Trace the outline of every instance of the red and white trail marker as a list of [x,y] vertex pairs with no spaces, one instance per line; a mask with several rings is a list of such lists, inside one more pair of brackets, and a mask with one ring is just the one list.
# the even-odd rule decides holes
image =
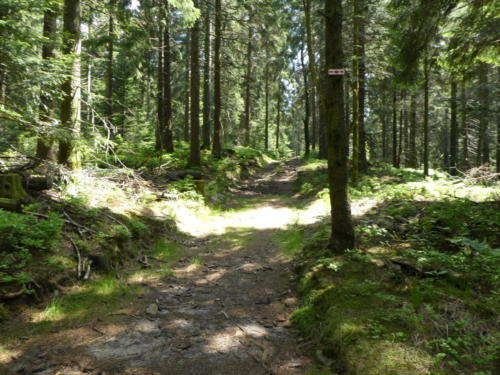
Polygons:
[[345,70],[343,69],[328,69],[328,75],[333,76],[341,76],[345,75]]

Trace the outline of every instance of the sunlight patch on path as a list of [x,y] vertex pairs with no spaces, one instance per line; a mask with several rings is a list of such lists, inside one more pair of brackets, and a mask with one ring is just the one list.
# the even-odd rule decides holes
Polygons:
[[[180,203],[171,206],[168,213],[175,215],[176,221],[180,231],[194,237],[205,237],[209,235],[222,235],[236,228],[241,229],[254,229],[258,230],[275,229],[283,229],[290,225],[310,225],[320,221],[330,215],[330,206],[328,200],[318,198],[302,209],[286,207],[287,202],[283,199],[273,199],[266,203],[261,203],[254,207],[245,210],[233,212],[214,213],[208,208],[195,203],[190,204]],[[352,202],[352,212],[354,217],[362,216],[379,204],[378,200],[367,198]]]

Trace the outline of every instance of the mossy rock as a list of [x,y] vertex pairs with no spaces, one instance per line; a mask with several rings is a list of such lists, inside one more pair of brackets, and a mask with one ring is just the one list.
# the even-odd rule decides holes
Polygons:
[[9,198],[15,200],[22,200],[28,198],[28,195],[24,189],[22,183],[21,176],[17,174],[13,173],[9,174],[0,175],[0,198]]

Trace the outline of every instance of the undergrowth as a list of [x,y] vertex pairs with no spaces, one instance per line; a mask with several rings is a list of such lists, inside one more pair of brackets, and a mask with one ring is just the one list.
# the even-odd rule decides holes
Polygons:
[[[428,179],[412,169],[398,170],[382,164],[350,189],[354,202],[369,199],[378,203],[373,208],[355,219],[358,247],[342,255],[331,255],[326,248],[329,235],[328,223],[292,228],[283,241],[288,250],[297,248],[294,238],[302,238],[303,250],[298,259],[303,306],[293,314],[293,323],[314,341],[325,355],[335,360],[331,370],[355,375],[422,374],[448,375],[453,374],[493,375],[497,373],[500,356],[498,314],[500,307],[500,254],[498,232],[500,226],[499,185],[479,186],[435,172]],[[326,183],[322,162],[312,161],[304,166],[298,188],[304,194],[304,185],[314,180],[315,190],[302,195],[320,194]]]

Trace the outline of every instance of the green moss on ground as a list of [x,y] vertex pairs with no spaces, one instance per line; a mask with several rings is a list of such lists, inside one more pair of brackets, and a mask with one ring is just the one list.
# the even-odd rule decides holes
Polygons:
[[362,180],[351,192],[355,199],[376,199],[376,206],[356,219],[356,231],[358,235],[358,248],[343,255],[331,256],[325,247],[328,236],[328,223],[305,228],[295,228],[296,234],[288,233],[283,240],[287,248],[296,248],[287,240],[303,236],[304,250],[298,259],[300,278],[299,288],[303,298],[302,307],[293,314],[293,323],[314,341],[324,354],[334,360],[332,371],[355,375],[425,374],[442,375],[460,374],[491,375],[497,373],[500,357],[498,313],[500,309],[500,253],[497,233],[500,226],[500,211],[495,199],[499,187],[471,185],[462,180],[452,180],[438,173],[425,180],[418,171],[398,170],[384,166]]

